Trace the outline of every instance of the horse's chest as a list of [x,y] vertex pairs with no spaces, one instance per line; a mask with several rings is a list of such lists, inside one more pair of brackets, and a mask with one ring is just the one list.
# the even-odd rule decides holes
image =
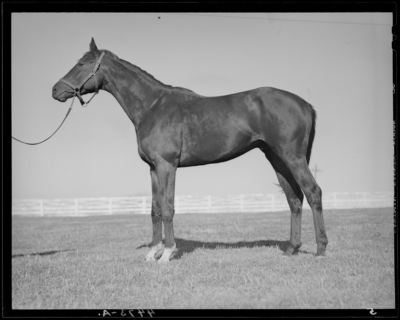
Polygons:
[[177,158],[180,152],[181,140],[181,134],[176,126],[156,126],[142,131],[138,131],[138,151],[141,158],[146,162],[150,163],[154,163],[157,159],[162,158],[169,161]]

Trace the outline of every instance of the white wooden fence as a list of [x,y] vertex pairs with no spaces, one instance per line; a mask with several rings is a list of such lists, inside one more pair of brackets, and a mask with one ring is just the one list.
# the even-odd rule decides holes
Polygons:
[[[150,214],[151,206],[151,196],[138,196],[140,197],[97,198],[55,199],[13,199],[12,204],[12,215],[61,216],[79,216],[120,214],[125,213],[146,214]],[[207,195],[203,196],[175,196],[175,214],[188,213],[222,213],[245,212],[261,212],[290,210],[284,194],[253,194],[249,195],[238,195],[216,196]],[[323,209],[387,207],[394,207],[394,197],[393,193],[387,192],[354,192],[350,193],[323,193]],[[309,208],[305,199],[303,208]]]

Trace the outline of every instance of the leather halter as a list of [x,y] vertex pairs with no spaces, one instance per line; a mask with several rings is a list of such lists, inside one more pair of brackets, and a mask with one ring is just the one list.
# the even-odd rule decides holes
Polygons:
[[[98,88],[98,82],[96,74],[100,66],[101,61],[103,57],[106,54],[103,51],[96,63],[94,68],[88,76],[77,86],[74,85],[62,78],[59,80],[66,84],[74,90],[74,96],[76,95],[78,98],[80,102],[83,107],[86,107],[96,94],[98,94],[99,89]],[[95,87],[95,92],[88,102],[86,104],[84,101],[81,96],[80,91],[81,89],[88,80],[92,78],[93,77],[94,77]]]

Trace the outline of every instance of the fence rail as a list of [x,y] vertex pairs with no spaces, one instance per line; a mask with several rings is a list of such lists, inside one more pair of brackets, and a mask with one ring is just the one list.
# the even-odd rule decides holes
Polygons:
[[[63,199],[13,199],[12,204],[12,215],[57,216],[80,216],[122,214],[122,213],[145,214],[150,214],[151,208],[151,196],[142,196],[138,197],[89,198]],[[243,194],[241,195],[230,195],[222,196],[200,195],[195,196],[185,195],[175,197],[175,214],[192,213],[223,213],[246,212],[261,212],[290,210],[284,194],[253,194],[247,195]],[[332,192],[323,194],[323,208],[328,209],[359,208],[384,207],[392,207],[394,204],[394,197],[393,193],[387,192],[363,192],[341,193]],[[308,208],[308,204],[304,200],[304,208]]]

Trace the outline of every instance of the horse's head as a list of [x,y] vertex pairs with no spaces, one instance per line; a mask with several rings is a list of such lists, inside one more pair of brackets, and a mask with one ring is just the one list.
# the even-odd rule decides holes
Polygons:
[[62,102],[64,102],[75,95],[77,95],[82,105],[84,105],[81,95],[98,91],[101,87],[102,83],[102,75],[98,72],[102,58],[103,58],[104,54],[98,50],[93,38],[92,39],[90,45],[90,51],[86,53],[70,71],[53,86],[52,93],[53,98]]

